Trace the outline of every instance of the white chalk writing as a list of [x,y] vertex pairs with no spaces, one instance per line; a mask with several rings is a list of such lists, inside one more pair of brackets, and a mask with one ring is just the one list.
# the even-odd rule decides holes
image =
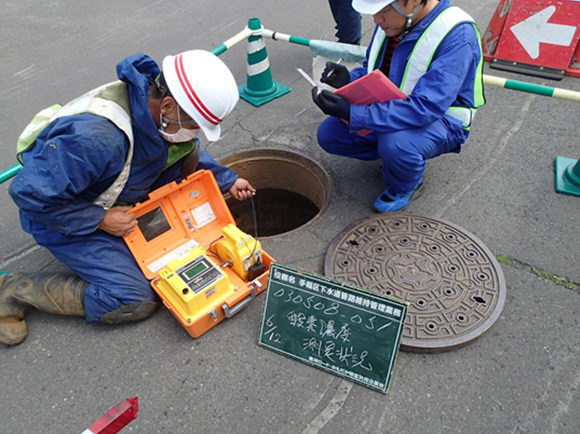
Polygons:
[[[314,284],[310,289],[315,290],[316,286],[318,292],[324,292],[328,295],[332,295],[339,300],[364,307],[368,309],[392,316],[396,318],[401,318],[402,313],[401,309],[391,307],[381,303],[348,293],[344,291],[335,291],[317,284]],[[317,297],[313,296],[306,297],[290,288],[280,287],[272,294],[277,298],[284,298],[285,303],[291,302],[295,304],[301,304],[307,309],[313,308],[314,310],[321,311],[328,315],[337,315],[340,304],[337,302],[331,302],[327,305],[320,299],[316,300]],[[300,280],[299,285],[301,282],[303,287],[308,287],[309,281]]]
[[334,341],[327,341],[313,337],[311,338],[303,338],[303,350],[310,351],[323,360],[328,360],[334,363],[340,363],[344,366],[354,368],[359,367],[367,371],[373,371],[373,367],[369,362],[365,360],[368,355],[368,351],[365,350],[359,353],[355,352],[354,348],[350,346],[337,345]]

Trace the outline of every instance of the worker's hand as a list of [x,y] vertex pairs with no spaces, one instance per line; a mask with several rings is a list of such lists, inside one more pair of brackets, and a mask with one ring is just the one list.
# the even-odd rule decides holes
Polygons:
[[349,83],[350,81],[350,73],[348,69],[343,65],[334,62],[328,61],[324,70],[321,76],[320,81],[329,85],[335,88],[339,88]]
[[255,195],[256,191],[246,179],[238,177],[237,179],[229,190],[230,195],[240,201],[245,200]]
[[312,90],[312,98],[315,103],[325,114],[337,117],[349,121],[350,119],[350,103],[345,98],[327,90],[319,91],[318,87],[314,87]]
[[107,210],[104,218],[98,228],[114,236],[123,237],[134,231],[137,224],[137,220],[134,213],[127,214],[124,212],[132,208],[129,206],[116,206]]

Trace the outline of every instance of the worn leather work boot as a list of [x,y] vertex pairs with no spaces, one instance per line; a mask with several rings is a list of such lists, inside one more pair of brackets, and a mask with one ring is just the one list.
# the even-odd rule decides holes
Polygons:
[[84,296],[89,283],[82,279],[77,275],[61,273],[10,273],[0,276],[0,342],[9,345],[16,345],[22,342],[27,336],[27,328],[24,318],[27,309],[31,306],[45,312],[62,315],[79,316],[84,316]]

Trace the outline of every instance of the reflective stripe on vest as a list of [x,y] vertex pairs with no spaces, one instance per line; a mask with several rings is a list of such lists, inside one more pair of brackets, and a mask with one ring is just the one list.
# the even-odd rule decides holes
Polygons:
[[386,38],[386,34],[384,32],[378,25],[370,47],[369,58],[367,65],[367,74],[369,74],[375,69],[380,68],[380,65],[376,65],[378,54]]
[[129,141],[129,148],[123,168],[113,183],[92,202],[106,209],[113,206],[125,185],[129,176],[134,144],[133,135],[129,110],[128,96],[126,84],[120,81],[115,81],[93,90],[68,103],[64,106],[55,105],[39,112],[18,138],[17,148],[18,158],[22,163],[21,153],[31,148],[38,136],[50,122],[62,117],[85,113],[89,113],[106,118],[118,127],[127,137]]
[[[457,7],[449,7],[442,12],[425,30],[416,43],[408,60],[400,88],[407,95],[411,94],[418,81],[426,72],[439,45],[449,32],[457,25],[464,22],[470,22],[475,29],[481,52],[481,38],[477,27],[472,17]],[[477,108],[484,104],[482,80],[483,75],[483,56],[480,56],[475,82],[475,92],[474,99],[476,108],[456,107],[450,107],[446,114],[451,116],[461,121],[464,128],[469,129]],[[385,34],[379,27],[373,39],[369,59],[374,56],[373,62],[368,63],[367,69],[370,73],[375,67],[377,54],[385,39]]]

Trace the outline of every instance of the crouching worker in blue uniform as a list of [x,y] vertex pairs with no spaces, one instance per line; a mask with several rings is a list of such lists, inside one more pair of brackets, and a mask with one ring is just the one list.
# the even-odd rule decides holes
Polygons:
[[18,156],[24,167],[10,185],[10,193],[19,208],[22,228],[75,273],[11,273],[0,276],[0,343],[18,345],[27,335],[25,312],[31,306],[46,312],[64,315],[86,316],[87,321],[114,324],[138,321],[149,317],[158,305],[158,299],[130,253],[122,237],[133,231],[138,223],[134,215],[125,213],[131,205],[145,199],[148,193],[170,182],[181,179],[199,168],[212,171],[221,190],[240,200],[248,199],[256,193],[250,183],[200,149],[197,135],[201,128],[209,142],[220,138],[220,122],[231,112],[238,100],[238,90],[233,76],[224,63],[211,53],[199,49],[164,58],[162,71],[150,57],[139,53],[117,64],[118,81],[102,86],[61,107],[55,106],[40,113],[20,136]]
[[[319,92],[316,86],[312,92],[313,100],[324,113],[330,115],[318,128],[318,142],[328,153],[365,160],[382,160],[381,171],[386,188],[375,200],[373,207],[377,212],[396,211],[405,208],[413,195],[421,185],[427,159],[446,153],[459,152],[468,135],[475,110],[484,104],[482,64],[483,60],[479,32],[472,18],[459,8],[451,6],[448,0],[353,0],[353,8],[359,12],[372,15],[376,26],[363,66],[350,71],[344,66],[328,61],[320,81],[338,89],[378,68],[408,96],[406,100],[397,99],[368,105],[350,104],[343,98],[327,90]],[[359,135],[360,130],[371,130],[367,135]]]

